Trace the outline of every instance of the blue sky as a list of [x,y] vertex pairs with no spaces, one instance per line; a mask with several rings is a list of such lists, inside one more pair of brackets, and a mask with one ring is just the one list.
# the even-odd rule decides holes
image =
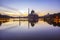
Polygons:
[[51,10],[49,11],[55,11],[60,12],[60,0],[0,0],[0,6],[8,7],[13,8],[20,10],[24,10],[27,11],[29,7],[31,11],[32,9],[36,11],[42,11],[40,12],[45,11]]

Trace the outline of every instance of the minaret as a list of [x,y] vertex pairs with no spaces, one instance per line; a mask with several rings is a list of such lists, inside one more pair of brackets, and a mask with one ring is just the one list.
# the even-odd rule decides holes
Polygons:
[[28,30],[29,28],[29,7],[28,9]]

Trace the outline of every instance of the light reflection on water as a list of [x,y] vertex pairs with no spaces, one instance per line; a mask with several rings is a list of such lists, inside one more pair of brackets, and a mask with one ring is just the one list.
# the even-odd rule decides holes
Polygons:
[[[9,39],[13,38],[11,39],[16,39],[14,38],[19,39],[19,38],[22,39],[24,38],[25,39],[29,38],[27,39],[31,38],[29,39],[34,38],[38,39],[37,38],[39,39],[40,38],[58,38],[56,39],[60,38],[60,30],[59,26],[55,26],[57,27],[53,26],[53,24],[51,22],[52,25],[49,24],[50,22],[46,20],[40,19],[39,20],[39,21],[34,23],[34,26],[31,26],[31,23],[33,22],[28,23],[30,22],[26,21],[12,21],[13,19],[8,20],[10,21],[2,22],[2,24],[0,26],[0,32],[1,32],[0,36],[1,34],[0,38],[5,39],[9,38]],[[18,18],[17,20],[19,20]],[[29,24],[29,27],[28,25]]]

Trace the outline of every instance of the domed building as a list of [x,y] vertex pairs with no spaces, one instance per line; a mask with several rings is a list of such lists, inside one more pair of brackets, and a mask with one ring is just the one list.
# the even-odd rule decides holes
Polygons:
[[27,15],[29,16],[29,20],[35,20],[35,22],[38,18],[38,15],[36,14],[34,10],[33,11],[32,9],[31,14]]

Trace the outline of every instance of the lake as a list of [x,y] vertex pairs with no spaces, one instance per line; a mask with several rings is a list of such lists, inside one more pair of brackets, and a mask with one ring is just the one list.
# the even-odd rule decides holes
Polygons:
[[17,39],[24,40],[39,40],[37,39],[46,40],[50,40],[48,39],[52,40],[56,40],[60,39],[60,18],[58,22],[57,20],[59,19],[54,19],[54,21],[53,21],[46,19],[41,18],[36,21],[28,21],[28,19],[20,19],[22,20],[16,19],[10,19],[6,20],[8,19],[2,20],[4,19],[1,20],[0,18],[0,40],[19,40]]

